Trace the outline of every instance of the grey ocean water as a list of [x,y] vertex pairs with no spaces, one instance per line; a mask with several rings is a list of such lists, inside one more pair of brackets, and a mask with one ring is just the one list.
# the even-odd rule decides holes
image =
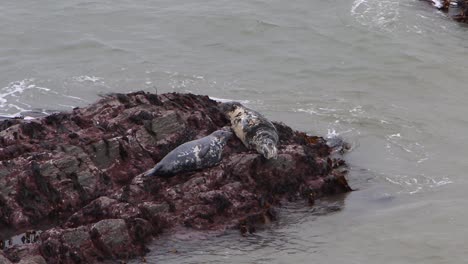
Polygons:
[[138,0],[63,1],[51,0],[4,0],[0,4],[0,115],[34,114],[28,111],[40,112],[65,111],[94,102],[99,94],[144,90],[154,92],[189,92],[242,101],[273,119],[314,134],[338,133],[354,145],[346,158],[351,167],[349,181],[356,190],[348,195],[320,201],[315,209],[296,204],[285,205],[279,221],[250,237],[244,238],[234,231],[215,236],[195,235],[170,237],[155,242],[147,261],[162,263],[466,263],[468,256],[468,193],[468,143],[467,90],[468,62],[467,58],[468,28],[451,21],[424,2],[413,0],[369,0],[331,1],[301,0],[288,1],[270,0],[206,1],[180,0],[160,1]]

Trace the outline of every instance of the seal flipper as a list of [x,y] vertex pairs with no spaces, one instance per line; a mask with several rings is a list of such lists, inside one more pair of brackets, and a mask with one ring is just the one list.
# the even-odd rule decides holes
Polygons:
[[159,164],[156,164],[156,166],[151,169],[148,170],[136,176],[135,177],[132,182],[132,184],[140,185],[144,185],[146,180],[148,180],[148,178],[154,176],[157,171],[157,166]]
[[163,159],[152,168],[144,173],[144,177],[157,177],[168,178],[174,176],[179,172],[181,171],[177,170],[168,170],[164,165],[164,159]]
[[202,148],[199,153],[200,154],[198,154],[201,159],[205,157],[209,152],[210,148],[209,146],[204,146],[206,147],[202,147]]
[[158,170],[158,165],[157,167],[158,163],[156,166],[151,169],[150,169],[143,173],[143,177],[148,177],[155,176],[155,175]]

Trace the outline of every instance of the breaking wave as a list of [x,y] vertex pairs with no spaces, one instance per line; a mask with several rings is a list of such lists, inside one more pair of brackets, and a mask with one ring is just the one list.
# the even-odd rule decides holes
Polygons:
[[0,90],[0,110],[1,108],[0,116],[8,118],[16,117],[20,115],[25,112],[32,110],[32,105],[27,103],[22,100],[20,95],[29,91],[34,90],[41,92],[50,92],[49,88],[39,86],[34,83],[34,79],[24,79],[24,80],[12,82],[5,87]]

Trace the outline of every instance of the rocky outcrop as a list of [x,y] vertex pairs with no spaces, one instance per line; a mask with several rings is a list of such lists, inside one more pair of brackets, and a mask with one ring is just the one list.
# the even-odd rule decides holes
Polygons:
[[[212,168],[180,174],[168,179],[158,178],[142,179],[140,174],[152,167],[170,151],[182,143],[207,135],[213,131],[229,124],[218,108],[218,103],[205,96],[186,94],[161,94],[138,93],[111,95],[85,108],[76,108],[70,113],[58,113],[36,120],[11,119],[0,122],[0,226],[1,234],[16,234],[17,241],[4,236],[1,244],[0,263],[18,262],[25,263],[90,263],[106,260],[125,259],[145,254],[146,244],[160,233],[181,226],[201,230],[223,230],[227,228],[238,228],[244,236],[254,231],[256,226],[276,219],[276,209],[286,200],[306,199],[311,203],[322,196],[351,191],[345,179],[346,169],[344,161],[332,155],[333,150],[323,138],[311,136],[295,131],[283,124],[275,123],[280,139],[278,159],[266,160],[254,151],[247,150],[237,138],[231,139],[224,150],[222,163]],[[28,231],[22,235],[17,234],[37,228],[44,232]]]
[[442,11],[447,12],[448,15],[453,19],[459,22],[468,22],[468,0],[428,0],[432,5]]

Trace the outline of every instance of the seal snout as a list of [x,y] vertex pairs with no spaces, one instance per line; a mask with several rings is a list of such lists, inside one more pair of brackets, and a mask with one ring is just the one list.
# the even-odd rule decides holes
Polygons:
[[230,139],[233,135],[233,133],[230,127],[224,127],[221,129],[216,131],[211,134],[212,135],[220,139],[224,139],[226,141]]
[[238,102],[232,101],[234,102],[225,102],[220,104],[219,107],[220,111],[224,114],[226,115],[226,114],[235,110],[236,108],[241,107],[242,107],[242,104]]
[[264,144],[258,144],[256,149],[258,153],[262,154],[266,159],[277,159],[278,153],[276,145],[272,140],[264,140],[267,141],[262,143]]
[[256,150],[259,154],[263,155],[266,159],[276,158],[277,154],[278,134],[274,125],[266,118],[258,112],[243,106],[243,105],[238,102],[229,102],[220,104],[220,109],[226,116],[230,120],[232,129],[235,134],[247,148]]

